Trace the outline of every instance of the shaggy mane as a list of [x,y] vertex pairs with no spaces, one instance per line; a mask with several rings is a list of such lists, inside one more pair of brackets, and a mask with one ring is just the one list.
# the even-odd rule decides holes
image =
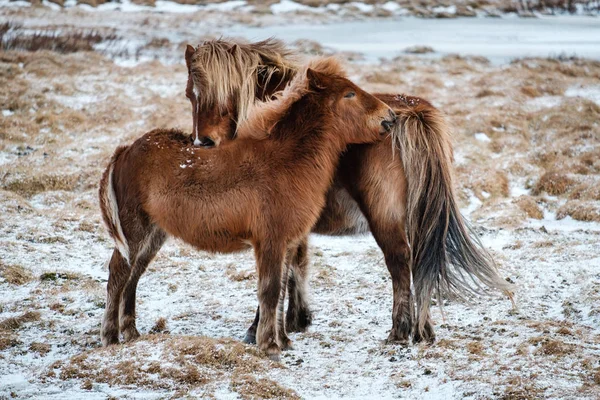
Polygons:
[[252,43],[222,39],[206,41],[196,48],[191,60],[190,73],[194,86],[194,90],[197,94],[200,108],[205,108],[217,106],[222,112],[227,108],[229,99],[233,98],[238,109],[237,122],[244,122],[248,117],[249,110],[255,101],[257,90],[260,86],[259,75],[264,82],[265,88],[277,73],[282,81],[290,79],[298,69],[295,60],[297,56],[280,41],[271,38],[263,41]]
[[329,76],[335,76],[346,77],[345,72],[339,60],[334,57],[326,57],[311,59],[306,66],[298,73],[295,76],[283,90],[274,94],[272,99],[264,101],[255,101],[249,109],[249,114],[247,119],[238,126],[237,137],[240,138],[265,139],[270,135],[273,128],[285,115],[292,105],[299,100],[306,94],[310,92],[307,74],[307,70],[311,69]]

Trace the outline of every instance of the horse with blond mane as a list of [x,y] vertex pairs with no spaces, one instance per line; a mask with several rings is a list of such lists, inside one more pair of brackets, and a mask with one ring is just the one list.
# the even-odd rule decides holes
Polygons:
[[[392,280],[393,294],[392,327],[387,341],[407,343],[412,335],[413,342],[436,340],[429,310],[432,296],[461,298],[473,293],[480,294],[485,287],[508,291],[511,285],[498,275],[494,262],[460,213],[453,187],[452,165],[453,155],[449,129],[442,114],[424,99],[406,95],[373,94],[394,109],[400,121],[398,133],[378,143],[365,145],[351,145],[343,155],[337,170],[334,182],[328,193],[325,207],[311,232],[338,235],[371,232],[382,251]],[[270,39],[262,42],[249,43],[220,40],[207,41],[196,48],[188,45],[185,56],[189,73],[186,94],[192,104],[194,133],[197,144],[220,145],[243,138],[244,134],[239,128],[249,117],[252,103],[267,99],[287,84],[298,71],[297,56],[277,40]],[[308,274],[307,242],[304,238],[290,259],[289,300],[286,322],[288,331],[303,331],[313,321],[305,294]],[[254,321],[246,335],[246,342],[253,342],[261,313],[259,306]],[[411,293],[411,277],[415,295]]]
[[106,345],[118,342],[119,331],[127,341],[139,337],[135,324],[135,297],[138,280],[170,234],[202,250],[227,253],[254,247],[258,274],[258,296],[261,312],[256,336],[259,348],[274,359],[278,359],[280,351],[291,346],[291,342],[277,322],[282,283],[288,280],[283,268],[287,253],[296,249],[315,223],[325,202],[325,195],[333,179],[340,155],[349,144],[374,143],[391,130],[396,118],[389,106],[362,90],[347,79],[333,60],[323,59],[311,63],[305,71],[298,73],[277,98],[268,102],[252,104],[252,115],[237,128],[242,137],[213,149],[194,147],[192,137],[176,130],[153,130],[129,145],[117,149],[102,177],[99,192],[102,216],[116,245],[110,260],[106,307],[101,331],[102,343]]

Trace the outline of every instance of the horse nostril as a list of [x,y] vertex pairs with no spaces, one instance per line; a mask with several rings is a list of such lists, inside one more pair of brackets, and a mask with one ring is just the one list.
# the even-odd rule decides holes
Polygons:
[[393,122],[387,120],[383,120],[381,123],[381,124],[385,130],[389,132],[392,128],[393,124]]
[[392,119],[392,122],[395,123],[397,119],[397,116],[393,110],[389,109],[389,114]]

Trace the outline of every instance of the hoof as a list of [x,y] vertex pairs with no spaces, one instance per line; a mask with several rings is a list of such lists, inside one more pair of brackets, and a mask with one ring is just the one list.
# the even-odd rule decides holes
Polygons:
[[386,344],[391,344],[408,345],[411,336],[410,327],[407,329],[402,329],[392,328],[386,340],[385,339]]
[[270,360],[275,361],[280,361],[280,357],[281,351],[280,347],[276,344],[275,343],[271,343],[263,350],[264,352]]
[[123,337],[125,342],[129,342],[137,340],[141,335],[135,327],[134,327],[126,329],[121,333],[123,333]]
[[307,309],[305,310],[298,310],[297,314],[288,312],[288,316],[286,320],[286,331],[291,332],[305,332],[312,323],[312,312]]
[[107,347],[111,345],[119,344],[118,336],[116,335],[104,336],[104,334],[101,338],[102,345],[103,347]]
[[393,345],[408,346],[409,344],[409,340],[407,339],[400,339],[390,334],[387,339],[384,340],[384,344],[387,345]]
[[243,342],[247,344],[256,344],[256,336],[253,334],[246,333],[245,338],[244,336]]
[[284,351],[294,350],[293,344],[291,340],[288,338],[282,340],[281,349]]
[[430,332],[425,331],[422,335],[418,332],[413,335],[413,343],[422,343],[431,344],[435,343],[436,337],[433,331],[428,331]]

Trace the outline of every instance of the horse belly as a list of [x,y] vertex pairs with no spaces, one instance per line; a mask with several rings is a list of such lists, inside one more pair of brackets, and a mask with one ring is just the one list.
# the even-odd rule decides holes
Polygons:
[[195,199],[187,199],[183,196],[172,197],[168,196],[161,198],[156,196],[150,200],[145,208],[155,223],[168,233],[201,250],[212,252],[227,253],[242,251],[251,247],[251,236],[248,222],[249,216],[239,212],[234,214],[229,210],[212,208],[210,202],[200,202]]

